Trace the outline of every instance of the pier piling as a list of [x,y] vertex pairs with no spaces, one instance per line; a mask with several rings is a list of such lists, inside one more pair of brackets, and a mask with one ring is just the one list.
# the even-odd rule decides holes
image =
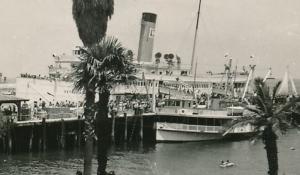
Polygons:
[[128,131],[127,127],[128,129],[128,124],[127,119],[128,121],[127,117],[127,113],[124,113],[124,121],[125,119],[124,124],[125,124],[124,135],[125,142],[127,142],[128,138],[127,129]]
[[6,150],[6,141],[5,136],[2,136],[2,141],[3,151],[5,154]]
[[82,135],[81,128],[81,123],[80,116],[78,116],[78,120],[77,135],[77,144],[79,148],[81,145],[81,133]]
[[140,115],[140,138],[143,142],[143,136],[144,132],[143,134],[144,127],[143,129],[144,125],[143,122],[144,124],[143,120],[143,117],[144,116]]
[[28,151],[31,152],[32,150],[33,140],[34,134],[33,136],[34,129],[34,125],[33,125],[30,130],[29,144],[29,146]]
[[8,139],[8,153],[12,153],[12,148],[13,147],[12,143],[13,145],[12,140],[12,120],[10,119],[7,120],[8,131],[7,135]]
[[41,151],[42,151],[42,138],[43,137],[39,136],[38,141],[38,150]]
[[66,144],[65,139],[65,126],[64,119],[61,119],[61,129],[60,144],[62,149],[66,148],[65,147],[65,142]]
[[42,139],[42,147],[43,151],[46,151],[46,145],[47,139],[46,141],[47,137],[47,129],[46,122],[46,118],[43,118],[42,121],[43,132]]
[[111,136],[111,140],[114,144],[115,140],[115,112],[113,111],[111,112],[112,122],[112,127]]

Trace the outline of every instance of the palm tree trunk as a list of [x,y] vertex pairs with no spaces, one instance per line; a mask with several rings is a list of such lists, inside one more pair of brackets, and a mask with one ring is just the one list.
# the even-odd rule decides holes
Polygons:
[[273,130],[271,125],[268,125],[263,132],[263,142],[264,142],[267,155],[268,164],[269,168],[268,175],[278,175],[278,156],[277,141],[277,137]]
[[108,150],[111,142],[110,139],[110,131],[111,133],[110,126],[108,116],[108,105],[110,93],[108,90],[104,90],[103,92],[99,93],[98,112],[96,120],[96,133],[98,138],[97,149],[97,156],[98,164],[97,175],[106,175],[106,170],[108,158],[107,157]]
[[84,110],[85,122],[85,127],[84,125],[86,136],[85,148],[84,157],[84,175],[91,175],[92,173],[92,166],[93,148],[93,124],[94,111],[93,107],[95,99],[95,93],[87,90],[86,93],[86,101]]

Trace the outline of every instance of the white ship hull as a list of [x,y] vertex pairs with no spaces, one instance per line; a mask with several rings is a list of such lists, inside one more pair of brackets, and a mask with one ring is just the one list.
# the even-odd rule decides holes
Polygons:
[[158,129],[156,131],[156,141],[159,142],[188,142],[197,141],[214,140],[218,140],[223,138],[221,133],[205,133],[191,132],[179,131],[173,130],[175,131]]
[[249,125],[245,125],[244,127],[240,127],[235,129],[229,133],[225,138],[223,135],[224,131],[224,127],[220,126],[213,126],[195,125],[191,125],[175,123],[170,123],[156,122],[156,141],[159,142],[186,142],[199,141],[218,140],[226,138],[244,138],[254,133],[254,131],[253,127]]
[[215,140],[222,139],[222,127],[220,126],[210,126],[196,125],[192,125],[173,123],[169,123],[157,122],[156,125],[156,141],[159,142],[166,142],[179,141],[177,142],[184,141],[198,141],[211,140]]

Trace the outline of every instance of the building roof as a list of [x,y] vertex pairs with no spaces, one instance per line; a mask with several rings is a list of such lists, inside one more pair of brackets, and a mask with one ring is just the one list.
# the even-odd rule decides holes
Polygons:
[[0,103],[7,102],[11,102],[26,101],[30,101],[28,99],[20,98],[10,95],[4,95],[0,94]]

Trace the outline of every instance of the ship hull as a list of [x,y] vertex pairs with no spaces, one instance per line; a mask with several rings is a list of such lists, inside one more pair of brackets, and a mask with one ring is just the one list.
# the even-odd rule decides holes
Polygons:
[[203,141],[214,140],[218,140],[223,138],[221,133],[203,133],[193,132],[179,131],[175,131],[158,129],[156,131],[156,141],[159,142],[188,142]]
[[200,141],[219,140],[223,139],[230,140],[240,140],[247,139],[254,135],[254,130],[252,126],[248,125],[246,125],[242,127],[236,128],[224,136],[223,135],[225,128],[221,126],[216,126],[194,125],[190,125],[179,123],[156,122],[156,142],[191,142]]

